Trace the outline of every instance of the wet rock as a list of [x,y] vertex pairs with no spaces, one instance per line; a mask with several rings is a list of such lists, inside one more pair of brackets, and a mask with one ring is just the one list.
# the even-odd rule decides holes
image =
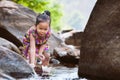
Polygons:
[[81,51],[79,65],[79,69],[78,73],[80,77],[84,77],[99,80],[120,80],[120,0],[98,0],[92,13],[91,14],[90,18],[84,32],[81,43]]
[[36,73],[40,76],[41,76],[43,71],[42,72],[42,67],[39,67],[40,65],[34,68],[34,69]]
[[16,80],[16,79],[4,73],[0,72],[0,80]]
[[34,71],[25,60],[25,59],[18,54],[4,47],[0,46],[0,70],[2,70],[2,72],[11,76],[15,78],[23,78],[31,76],[33,73],[34,75]]

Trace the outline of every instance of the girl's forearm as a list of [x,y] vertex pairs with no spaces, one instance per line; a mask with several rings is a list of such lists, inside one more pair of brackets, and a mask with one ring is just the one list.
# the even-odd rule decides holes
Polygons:
[[39,50],[39,54],[42,54],[45,48],[45,44],[41,46]]
[[35,49],[31,48],[30,50],[30,54],[35,54]]
[[32,48],[31,47],[29,56],[30,60],[30,63],[34,63],[35,65],[35,50],[36,49]]
[[35,44],[35,40],[33,36],[32,35],[31,33],[30,38],[30,57],[29,55],[30,59],[30,63],[35,63],[35,51],[36,49]]

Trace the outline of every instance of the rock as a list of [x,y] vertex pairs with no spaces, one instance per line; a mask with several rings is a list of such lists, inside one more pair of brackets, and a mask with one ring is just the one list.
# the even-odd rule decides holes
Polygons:
[[83,35],[81,42],[81,51],[79,63],[79,68],[78,73],[79,77],[84,77],[96,80],[120,80],[120,0],[97,0],[97,2],[92,12],[89,20],[86,27],[84,32]]
[[75,30],[73,29],[69,29],[65,30],[62,30],[61,32],[62,34],[65,33]]
[[11,50],[16,52],[17,53],[21,54],[20,50],[17,48],[17,46],[7,40],[0,37],[0,46],[6,47],[7,48]]
[[3,74],[0,70],[0,80],[16,80],[16,79],[4,73]]
[[0,37],[2,37],[10,41],[16,45],[18,46],[16,47],[22,46],[22,43],[21,42],[23,37],[25,33],[30,27],[34,25],[36,18],[37,14],[31,10],[15,3],[11,1],[3,0],[1,1],[0,2],[0,18],[1,16],[0,21]]
[[38,67],[36,67],[34,68],[36,73],[40,76],[41,76],[43,71],[42,72],[42,68]]
[[25,60],[25,59],[15,52],[12,51],[4,47],[0,46],[0,70],[2,70],[2,72],[15,78],[25,78],[30,76],[35,73],[34,72],[34,71]]
[[50,63],[55,64],[60,64],[60,61],[56,59],[52,58],[50,61]]
[[55,48],[62,45],[63,42],[64,44],[63,40],[58,36],[60,35],[58,35],[52,31],[52,33],[48,41],[48,43],[50,47],[50,52],[52,56],[53,54],[53,52]]
[[[79,57],[80,53],[80,50],[73,48],[69,47],[71,46],[65,45],[67,46],[56,47],[54,50],[54,54],[53,52],[55,59],[56,59],[60,61],[60,63],[67,64],[65,65],[69,64],[67,65],[72,64],[78,64]],[[73,45],[73,47],[74,47],[74,46]]]
[[64,31],[64,34],[63,32],[59,33],[59,34],[61,38],[62,39],[64,39],[62,40],[66,43],[65,44],[69,45],[80,46],[81,42],[81,40],[83,32],[81,32],[74,30],[67,30],[69,31]]

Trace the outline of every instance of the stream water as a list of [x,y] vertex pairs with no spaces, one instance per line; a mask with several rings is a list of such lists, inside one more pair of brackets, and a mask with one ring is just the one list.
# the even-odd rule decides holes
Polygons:
[[88,80],[84,78],[79,78],[77,74],[78,72],[78,68],[77,67],[71,68],[69,68],[65,66],[55,66],[53,67],[52,68],[51,73],[52,75],[48,78],[49,77],[45,78],[44,78],[40,76],[33,76],[27,79],[19,79],[22,80]]

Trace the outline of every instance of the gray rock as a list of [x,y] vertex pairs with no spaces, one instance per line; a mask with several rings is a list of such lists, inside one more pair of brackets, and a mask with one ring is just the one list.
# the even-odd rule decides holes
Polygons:
[[21,54],[21,53],[17,46],[7,40],[0,37],[0,46],[6,47],[7,48],[11,50],[16,52],[17,53]]
[[4,47],[0,46],[0,71],[1,69],[3,73],[4,71],[4,73],[16,78],[24,78],[32,75],[33,73],[34,75],[34,71],[25,60],[25,59],[18,54]]
[[16,79],[0,71],[0,80],[16,80]]
[[1,1],[0,2],[0,18],[1,16],[0,21],[0,37],[2,37],[12,42],[19,47],[20,46],[22,46],[21,40],[22,42],[22,37],[23,37],[25,33],[28,29],[29,28],[34,25],[36,18],[36,13],[29,9],[15,3],[11,1],[3,0]]
[[55,48],[53,53],[55,58],[61,62],[59,63],[65,63],[66,65],[69,64],[78,64],[79,57],[80,53],[80,50],[73,48],[75,46],[72,47],[68,45],[64,46],[58,47]]

